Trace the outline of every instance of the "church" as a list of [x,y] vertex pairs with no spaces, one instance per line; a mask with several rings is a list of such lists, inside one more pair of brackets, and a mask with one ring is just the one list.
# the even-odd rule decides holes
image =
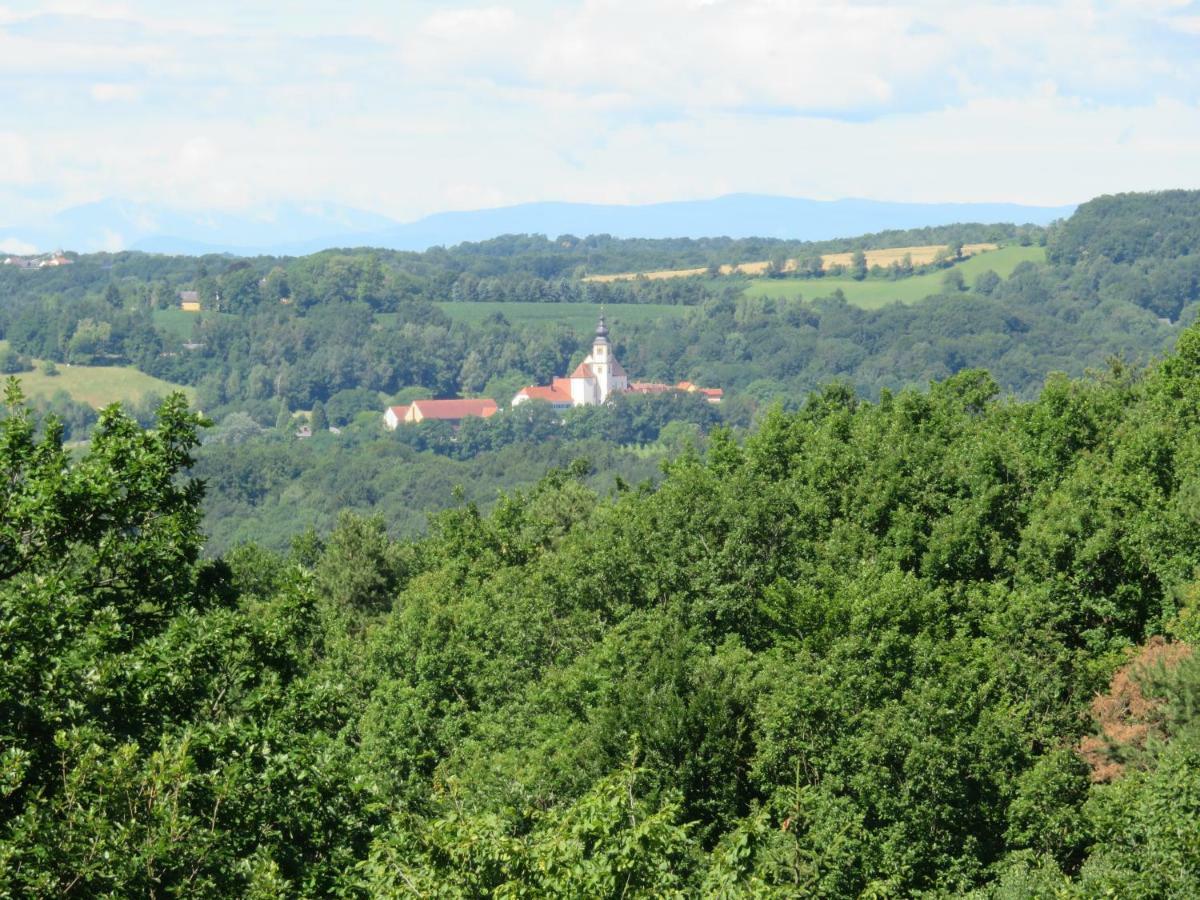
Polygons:
[[532,385],[521,389],[512,399],[511,406],[515,407],[530,400],[541,400],[549,403],[556,409],[603,404],[615,393],[661,393],[666,391],[701,392],[709,402],[719,402],[723,392],[719,389],[700,389],[684,381],[676,386],[653,383],[630,383],[626,372],[614,355],[603,314],[601,314],[590,353],[568,377],[555,377],[549,386]]
[[627,374],[613,353],[604,318],[601,313],[590,353],[567,378],[554,378],[550,386],[527,386],[514,396],[511,405],[515,407],[529,400],[543,400],[558,408],[603,404],[612,394],[629,391],[629,383]]

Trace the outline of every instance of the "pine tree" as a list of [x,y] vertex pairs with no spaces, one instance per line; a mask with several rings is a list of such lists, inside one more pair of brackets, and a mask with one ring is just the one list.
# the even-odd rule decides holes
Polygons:
[[329,426],[329,422],[322,402],[318,400],[314,402],[310,416],[310,425],[311,429],[314,434],[327,431]]

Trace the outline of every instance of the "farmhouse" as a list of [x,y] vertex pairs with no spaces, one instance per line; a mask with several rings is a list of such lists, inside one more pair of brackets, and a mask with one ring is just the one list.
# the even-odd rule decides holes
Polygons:
[[574,405],[571,389],[571,379],[555,377],[550,386],[530,386],[523,388],[515,395],[511,405],[515,407],[528,400],[540,400],[550,403],[555,409],[567,409]]
[[629,393],[653,394],[674,393],[672,392],[701,394],[709,403],[720,403],[723,398],[723,390],[719,388],[701,388],[687,381],[682,381],[674,385],[654,382],[632,382],[629,389]]
[[180,299],[180,307],[183,311],[192,312],[201,312],[201,304],[198,291],[190,290],[192,291],[181,291],[179,295]]
[[559,410],[579,406],[604,404],[615,393],[658,393],[673,392],[700,393],[710,402],[719,403],[723,395],[722,389],[700,388],[687,381],[674,385],[646,382],[630,382],[626,372],[613,353],[603,315],[601,315],[595,334],[591,352],[568,377],[555,377],[550,386],[528,386],[518,391],[511,402],[513,408],[530,400],[544,400]]
[[488,418],[499,410],[495,401],[487,398],[478,399],[417,400],[406,406],[392,406],[385,411],[384,418],[385,427],[392,431],[402,424],[414,424],[427,420],[435,420],[457,423],[468,417]]

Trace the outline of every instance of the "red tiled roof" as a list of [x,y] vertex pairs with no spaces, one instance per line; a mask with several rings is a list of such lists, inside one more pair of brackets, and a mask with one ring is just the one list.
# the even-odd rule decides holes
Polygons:
[[646,382],[632,382],[630,385],[630,391],[636,393],[663,393],[669,391],[676,390],[676,388],[670,385],[662,383]]
[[554,390],[564,392],[569,395],[571,389],[570,378],[554,377],[551,385]]
[[[529,386],[518,392],[533,400],[542,400],[552,403],[560,404],[564,403],[569,404],[573,402],[569,390],[561,390],[554,386],[550,387],[544,386]],[[555,379],[560,382],[563,379]]]
[[455,420],[470,416],[489,417],[499,410],[494,400],[487,398],[479,399],[417,400],[410,405],[425,419]]
[[390,408],[397,420],[402,421],[404,420],[410,408],[408,405],[403,405],[399,406],[392,406]]
[[577,368],[572,373],[569,377],[572,378],[591,378],[595,376],[587,362],[581,362]]
[[723,397],[723,389],[719,388],[700,388],[699,392],[710,398],[714,397],[719,398]]

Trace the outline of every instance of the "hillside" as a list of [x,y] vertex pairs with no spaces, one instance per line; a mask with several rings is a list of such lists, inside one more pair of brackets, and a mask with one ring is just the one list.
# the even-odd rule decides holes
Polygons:
[[0,675],[7,691],[0,715],[9,764],[0,820],[0,892],[29,897],[59,886],[88,895],[167,894],[361,896],[783,896],[806,895],[1191,896],[1200,891],[1200,869],[1186,836],[1200,832],[1197,619],[1200,330],[1188,330],[1172,355],[1145,373],[1119,367],[1084,382],[1055,377],[1031,403],[1001,399],[987,374],[966,370],[924,392],[908,390],[868,404],[837,386],[813,396],[799,413],[772,412],[742,441],[725,431],[668,465],[662,484],[600,497],[580,482],[589,468],[580,461],[501,501],[490,515],[464,504],[433,519],[427,536],[396,543],[375,520],[346,515],[326,541],[309,534],[280,556],[247,544],[216,563],[199,562],[199,487],[185,478],[197,424],[179,401],[165,406],[152,433],[118,417],[103,422],[89,450],[75,462],[16,405],[0,423],[0,534],[22,534],[21,545],[0,541]]
[[1038,263],[1046,261],[1045,248],[1010,246],[972,255],[948,269],[897,279],[870,279],[858,280],[844,276],[831,276],[810,280],[772,279],[754,279],[744,293],[751,297],[795,298],[804,297],[810,299],[830,296],[839,290],[848,303],[863,309],[876,309],[894,302],[913,304],[945,292],[946,273],[952,270],[961,274],[965,285],[970,286],[985,272],[991,271],[1006,280],[1021,263]]
[[[923,245],[872,249],[864,251],[865,264],[869,267],[875,266],[888,267],[907,259],[913,265],[919,266],[931,263],[947,250],[944,245]],[[701,268],[590,275],[584,276],[584,282],[606,283],[637,280],[643,278],[651,280],[704,276],[709,270]],[[726,263],[717,267],[715,274],[759,276],[767,272],[771,265],[771,261],[762,260],[732,264]],[[826,270],[834,266],[848,267],[852,263],[853,252],[844,252],[820,254],[821,261]],[[991,243],[977,244],[963,244],[961,256],[968,257],[998,249],[998,245]],[[796,272],[800,261],[793,258],[784,260],[781,270],[784,274]]]
[[[60,391],[65,393],[74,401],[99,409],[112,403],[136,404],[151,396],[164,397],[174,391],[180,391],[191,400],[195,400],[195,392],[192,388],[153,377],[128,366],[95,366],[64,363],[57,367],[57,375],[46,375],[42,369],[43,360],[32,358],[33,370],[15,374],[27,397],[48,400]],[[8,346],[6,341],[0,340],[0,352]]]

